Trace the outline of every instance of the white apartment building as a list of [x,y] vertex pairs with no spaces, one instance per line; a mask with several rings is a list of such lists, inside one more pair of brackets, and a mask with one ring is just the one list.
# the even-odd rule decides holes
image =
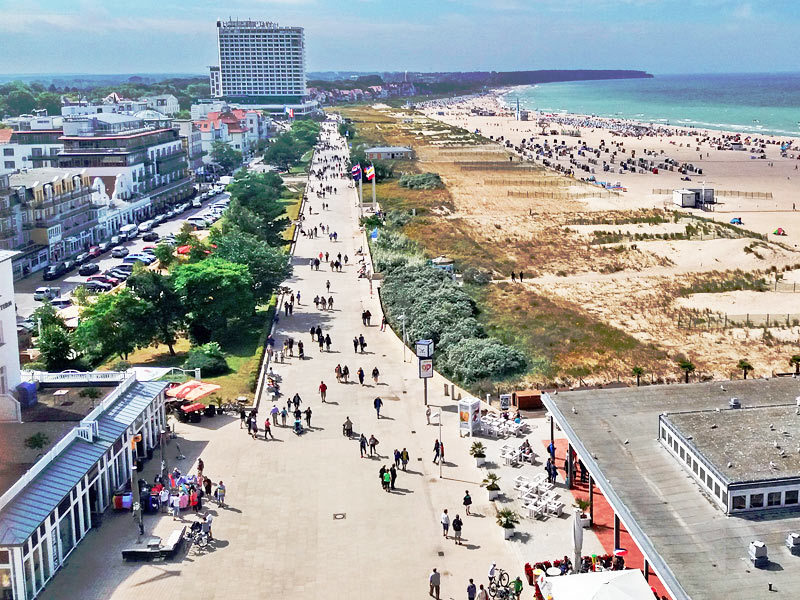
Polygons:
[[219,65],[210,67],[210,84],[214,96],[239,99],[250,98],[251,104],[260,103],[269,104],[283,101],[298,102],[307,95],[305,68],[304,32],[303,27],[282,27],[275,23],[264,21],[240,20],[217,20]]
[[144,97],[139,100],[146,102],[148,108],[155,110],[167,116],[175,116],[180,110],[179,101],[173,94],[163,94],[152,96]]
[[[0,250],[0,397],[4,397],[10,394],[21,381],[18,344],[16,329],[16,308],[14,300],[14,293],[12,269],[12,260],[18,252],[4,250]],[[6,406],[5,398],[0,398],[0,420],[18,420],[12,416],[4,414]],[[9,405],[13,406],[15,402],[9,400]]]
[[13,129],[0,129],[0,172],[13,172],[40,167],[56,166],[58,153],[63,149],[63,144],[59,139],[62,134],[62,117],[42,115],[23,115],[3,121]]

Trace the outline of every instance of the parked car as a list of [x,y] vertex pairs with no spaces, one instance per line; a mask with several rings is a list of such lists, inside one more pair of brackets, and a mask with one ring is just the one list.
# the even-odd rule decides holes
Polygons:
[[197,198],[193,199],[191,205],[194,208],[200,208],[202,205],[201,200]]
[[45,286],[39,287],[34,291],[33,297],[35,301],[51,300],[60,296],[61,292],[61,287],[56,287]]
[[57,279],[66,274],[67,273],[67,269],[63,262],[58,264],[49,266],[44,272],[43,279],[47,281]]
[[88,252],[84,252],[77,255],[75,259],[75,263],[76,265],[80,265],[90,259]]
[[130,274],[129,272],[122,270],[118,268],[114,268],[105,272],[105,276],[109,278],[113,278],[118,280],[120,282],[127,280]]
[[121,263],[113,268],[112,271],[116,271],[124,273],[127,275],[131,274],[133,270],[133,263]]
[[144,253],[136,253],[134,254],[130,254],[123,259],[123,265],[127,263],[131,264],[137,261],[143,262],[148,265],[152,264],[155,260],[154,257]]
[[143,241],[147,241],[148,242],[153,241],[157,241],[159,238],[159,234],[153,231],[149,231],[142,236]]
[[110,242],[112,247],[119,245],[121,242],[121,236],[116,235],[111,237]]
[[63,264],[67,272],[69,272],[73,270],[77,267],[77,263],[73,260],[65,260]]
[[113,244],[109,241],[105,242],[103,242],[99,244],[98,248],[99,248],[100,253],[104,253],[110,250],[113,246]]
[[156,216],[155,216],[153,220],[153,224],[158,224],[163,223],[166,218],[166,214],[160,214]]
[[154,221],[152,220],[148,220],[138,225],[138,232],[141,233],[147,232],[151,231],[154,225]]
[[129,251],[127,247],[115,247],[112,251],[112,257],[117,258],[122,258],[128,255]]
[[91,246],[88,251],[88,255],[92,258],[96,258],[100,256],[102,252],[99,247],[100,246]]
[[84,286],[87,292],[93,293],[97,293],[110,291],[113,288],[110,284],[98,281],[88,281]]
[[71,299],[67,298],[56,298],[51,301],[53,307],[59,310],[66,308],[72,305]]
[[88,263],[81,265],[78,271],[79,275],[86,276],[92,275],[99,272],[100,268],[97,263]]
[[87,281],[97,281],[110,284],[110,285],[115,286],[119,284],[122,280],[109,274],[109,272],[105,272],[107,273],[90,276]]

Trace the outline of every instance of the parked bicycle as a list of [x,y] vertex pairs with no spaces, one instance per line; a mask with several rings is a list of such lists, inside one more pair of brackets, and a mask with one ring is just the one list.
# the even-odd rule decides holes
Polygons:
[[207,546],[209,539],[207,533],[203,532],[201,522],[195,522],[191,524],[191,528],[189,533],[189,537],[191,541],[199,547],[203,548]]

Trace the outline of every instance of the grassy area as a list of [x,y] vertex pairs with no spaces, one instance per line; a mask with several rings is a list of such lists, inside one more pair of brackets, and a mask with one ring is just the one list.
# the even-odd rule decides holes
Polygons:
[[725,273],[714,272],[698,276],[690,285],[680,289],[679,294],[685,297],[693,294],[704,293],[717,293],[746,290],[750,290],[763,292],[769,290],[769,285],[764,277],[760,277],[758,272],[752,273],[737,270]]
[[[202,376],[203,381],[220,385],[222,389],[215,395],[220,398],[233,399],[239,396],[253,397],[250,385],[251,376],[259,367],[262,354],[258,351],[262,340],[265,324],[270,324],[274,315],[275,299],[269,305],[260,307],[251,321],[237,328],[235,336],[228,336],[221,343],[230,370],[226,374],[215,376]],[[181,338],[175,346],[176,355],[171,357],[166,346],[152,346],[137,350],[128,357],[128,361],[132,366],[153,367],[182,367],[191,344],[187,338]],[[101,366],[99,370],[110,370],[120,360],[116,356]],[[182,381],[187,378],[177,375],[169,377],[172,380]]]
[[545,297],[519,285],[501,283],[470,290],[480,309],[480,319],[489,334],[524,350],[531,359],[527,378],[537,382],[546,383],[553,377],[562,376],[581,377],[596,373],[628,373],[634,365],[645,366],[654,365],[665,358],[665,354],[657,349],[643,344],[621,330],[605,324],[581,312],[579,308]]

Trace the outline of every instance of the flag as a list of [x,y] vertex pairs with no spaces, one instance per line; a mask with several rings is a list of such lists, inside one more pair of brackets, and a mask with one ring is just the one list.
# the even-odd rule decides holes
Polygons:
[[375,170],[373,164],[370,164],[364,171],[365,178],[370,181],[374,179],[375,175]]
[[361,179],[361,177],[362,173],[360,164],[356,164],[356,165],[352,167],[352,176],[355,181],[357,181]]
[[377,225],[371,233],[371,239],[376,240],[378,237],[378,230]]
[[287,106],[285,106],[284,111],[290,118],[293,118],[294,114],[294,113],[293,109]]

